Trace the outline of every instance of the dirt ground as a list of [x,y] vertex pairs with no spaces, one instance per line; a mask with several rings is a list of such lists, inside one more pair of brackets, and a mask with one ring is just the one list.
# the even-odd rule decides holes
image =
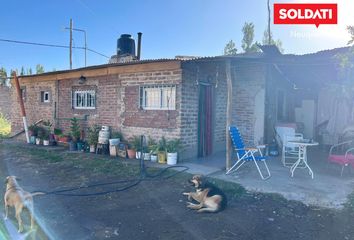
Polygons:
[[[124,191],[94,196],[69,196],[47,195],[35,197],[35,209],[37,221],[41,228],[36,233],[31,233],[28,239],[66,239],[70,240],[89,239],[242,239],[267,239],[278,240],[289,239],[354,240],[354,212],[349,206],[341,211],[319,208],[315,206],[307,206],[299,202],[288,201],[278,195],[246,192],[243,188],[236,184],[215,181],[226,192],[229,202],[228,207],[224,211],[214,214],[200,214],[186,208],[186,200],[181,192],[193,190],[186,182],[190,175],[183,173],[167,179],[158,178],[152,179],[148,178],[137,185]],[[81,186],[82,190],[69,193],[84,194],[121,189],[135,181],[86,189],[83,187],[96,183],[136,178],[139,174],[139,165],[114,158],[85,153],[70,153],[46,148],[30,147],[22,144],[10,142],[2,142],[0,146],[0,158],[1,162],[0,177],[4,179],[6,175],[14,175],[22,177],[21,186],[28,191],[46,191],[59,190]],[[7,234],[7,239],[18,239],[18,235],[9,236],[9,225],[17,227],[13,211],[10,211],[10,220],[2,221],[1,226],[2,234]],[[25,217],[26,228],[28,229],[28,221]],[[4,192],[4,186],[0,189]]]

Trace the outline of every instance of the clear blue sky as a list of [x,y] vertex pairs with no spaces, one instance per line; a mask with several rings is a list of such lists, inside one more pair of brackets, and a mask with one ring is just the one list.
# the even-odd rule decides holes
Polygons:
[[[88,47],[109,56],[115,54],[117,38],[123,33],[130,33],[136,38],[136,32],[143,31],[142,48],[142,59],[172,58],[176,55],[212,56],[221,54],[226,43],[231,39],[235,41],[238,49],[241,50],[242,28],[245,21],[255,23],[255,40],[261,41],[267,22],[267,13],[266,0],[123,0],[53,0],[49,1],[37,0],[26,1],[14,0],[6,0],[1,3],[2,10],[0,16],[0,38],[5,39],[63,45],[69,45],[69,32],[62,29],[69,26],[69,19],[73,18],[74,28],[86,29]],[[349,24],[354,24],[354,1],[350,0],[298,0],[304,2],[338,2],[339,10],[339,25],[320,26],[317,30],[316,26],[302,26],[272,25],[273,36],[281,40],[286,53],[306,53],[338,47],[345,46],[349,38],[344,27]],[[35,65],[39,63],[43,65],[46,71],[69,69],[69,53],[68,49],[42,47],[0,42],[0,65],[8,69],[25,67],[35,69]],[[73,68],[84,67],[84,50],[73,50]],[[88,65],[95,65],[107,63],[108,59],[92,53],[88,53]],[[83,34],[79,32],[74,32],[74,45],[80,47],[84,45]],[[271,3],[278,2],[296,2],[293,0],[287,0],[277,1],[271,0]]]

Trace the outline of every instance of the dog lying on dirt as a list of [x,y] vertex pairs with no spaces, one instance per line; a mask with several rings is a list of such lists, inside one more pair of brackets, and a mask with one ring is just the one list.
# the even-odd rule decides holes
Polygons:
[[15,216],[19,225],[18,232],[22,232],[23,230],[23,226],[21,216],[22,211],[24,207],[28,209],[29,211],[31,222],[31,228],[32,230],[34,226],[33,209],[33,196],[46,194],[41,192],[31,193],[25,191],[19,186],[17,182],[18,178],[15,176],[8,176],[5,181],[6,187],[6,191],[4,196],[5,214],[5,219],[7,219],[8,215],[8,207],[14,207],[15,209]]
[[196,188],[196,192],[185,192],[182,194],[188,196],[188,200],[191,201],[192,199],[198,202],[197,204],[191,202],[187,202],[187,207],[193,209],[198,211],[196,212],[217,212],[221,211],[225,209],[227,204],[227,199],[224,193],[217,187],[211,183],[206,180],[203,176],[199,175],[194,175],[189,182]]

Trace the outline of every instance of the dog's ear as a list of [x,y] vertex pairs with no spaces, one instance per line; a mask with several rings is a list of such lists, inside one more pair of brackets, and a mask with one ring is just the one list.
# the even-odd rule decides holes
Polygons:
[[8,183],[9,177],[6,177],[5,181],[4,181],[6,185]]

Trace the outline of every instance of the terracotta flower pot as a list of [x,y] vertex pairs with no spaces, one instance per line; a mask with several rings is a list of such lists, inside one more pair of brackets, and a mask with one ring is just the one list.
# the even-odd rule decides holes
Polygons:
[[133,149],[129,149],[127,150],[128,158],[133,159],[137,158],[136,157],[136,151]]

